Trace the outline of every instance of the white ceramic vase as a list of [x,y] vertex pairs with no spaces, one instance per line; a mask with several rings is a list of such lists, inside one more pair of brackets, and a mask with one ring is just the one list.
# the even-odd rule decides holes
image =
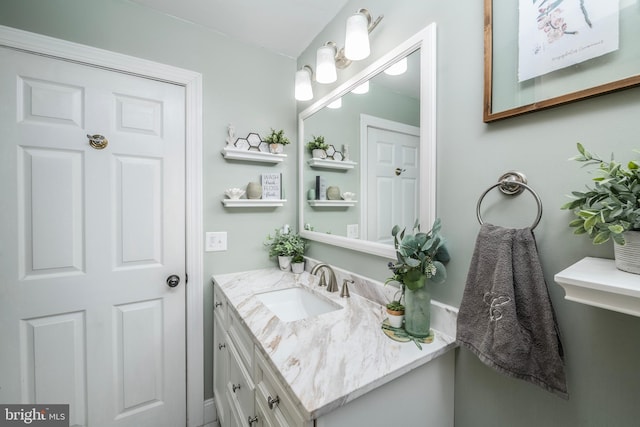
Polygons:
[[291,263],[292,257],[290,256],[278,256],[279,268],[283,271],[289,271],[291,267]]
[[283,145],[278,143],[270,143],[269,146],[270,153],[275,154],[279,154],[283,152]]
[[323,149],[313,149],[312,152],[312,157],[314,158],[325,159],[327,156],[326,151]]
[[291,263],[291,271],[295,274],[300,274],[304,272],[305,263],[303,262],[294,262],[296,263]]
[[616,268],[623,271],[636,274],[640,274],[640,231],[627,231],[622,234],[625,240],[625,245],[620,245],[614,242],[614,255]]
[[389,325],[395,328],[402,328],[402,323],[405,315],[401,315],[393,314],[391,312],[387,311]]

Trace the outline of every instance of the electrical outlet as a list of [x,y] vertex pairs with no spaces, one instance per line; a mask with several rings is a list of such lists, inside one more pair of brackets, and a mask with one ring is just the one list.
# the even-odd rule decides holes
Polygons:
[[347,237],[350,238],[359,238],[359,225],[357,224],[350,224],[348,225],[347,226]]
[[205,252],[220,251],[227,251],[227,232],[205,232]]

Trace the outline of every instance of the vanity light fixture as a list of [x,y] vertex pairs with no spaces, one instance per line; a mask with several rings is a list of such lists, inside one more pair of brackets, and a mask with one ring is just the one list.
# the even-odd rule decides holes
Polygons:
[[[353,60],[365,59],[370,53],[369,34],[379,23],[383,18],[382,14],[373,22],[370,14],[367,9],[359,9],[356,13],[347,19],[347,27],[345,39],[345,47],[338,49],[336,43],[332,41],[327,42],[316,51],[316,68],[315,81],[322,84],[327,84],[334,83],[337,79],[337,69],[343,69],[349,66]],[[296,100],[308,100],[312,98],[313,94],[309,95],[309,91],[298,93],[298,82],[305,87],[307,78],[302,73],[306,67],[311,71],[311,67],[307,66],[296,72]]]
[[363,94],[368,93],[369,89],[369,80],[366,81],[353,89],[351,92],[355,94]]
[[338,109],[342,107],[342,99],[341,97],[332,102],[327,105],[327,108],[336,109]]
[[376,27],[383,17],[381,14],[373,23],[372,18],[368,10],[363,8],[358,10],[355,14],[351,16],[347,19],[346,26],[345,44],[344,53],[349,60],[361,60],[367,58],[370,53],[369,33]]
[[407,57],[405,57],[393,64],[386,69],[385,68],[384,73],[391,76],[395,76],[403,74],[407,71]]
[[336,53],[336,45],[332,42],[328,42],[317,50],[316,59],[316,81],[320,83],[326,84],[335,82],[337,80],[336,59],[335,61]]
[[295,77],[295,99],[301,101],[307,101],[313,98],[312,82],[313,72],[312,68],[308,65],[306,65],[296,72]]

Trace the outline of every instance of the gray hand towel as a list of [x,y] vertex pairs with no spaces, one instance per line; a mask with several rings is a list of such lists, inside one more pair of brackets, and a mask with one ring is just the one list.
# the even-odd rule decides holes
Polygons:
[[483,224],[478,235],[457,320],[457,342],[477,355],[482,362],[504,374],[531,382],[568,400],[563,358],[563,352],[554,312],[543,275],[534,237],[531,229],[509,229],[489,224]]

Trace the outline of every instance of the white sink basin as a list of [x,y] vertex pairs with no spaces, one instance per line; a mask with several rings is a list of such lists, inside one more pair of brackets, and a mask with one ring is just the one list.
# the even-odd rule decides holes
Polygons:
[[256,294],[256,297],[281,320],[287,322],[303,319],[338,310],[343,308],[341,306],[304,288],[298,287],[289,288]]

